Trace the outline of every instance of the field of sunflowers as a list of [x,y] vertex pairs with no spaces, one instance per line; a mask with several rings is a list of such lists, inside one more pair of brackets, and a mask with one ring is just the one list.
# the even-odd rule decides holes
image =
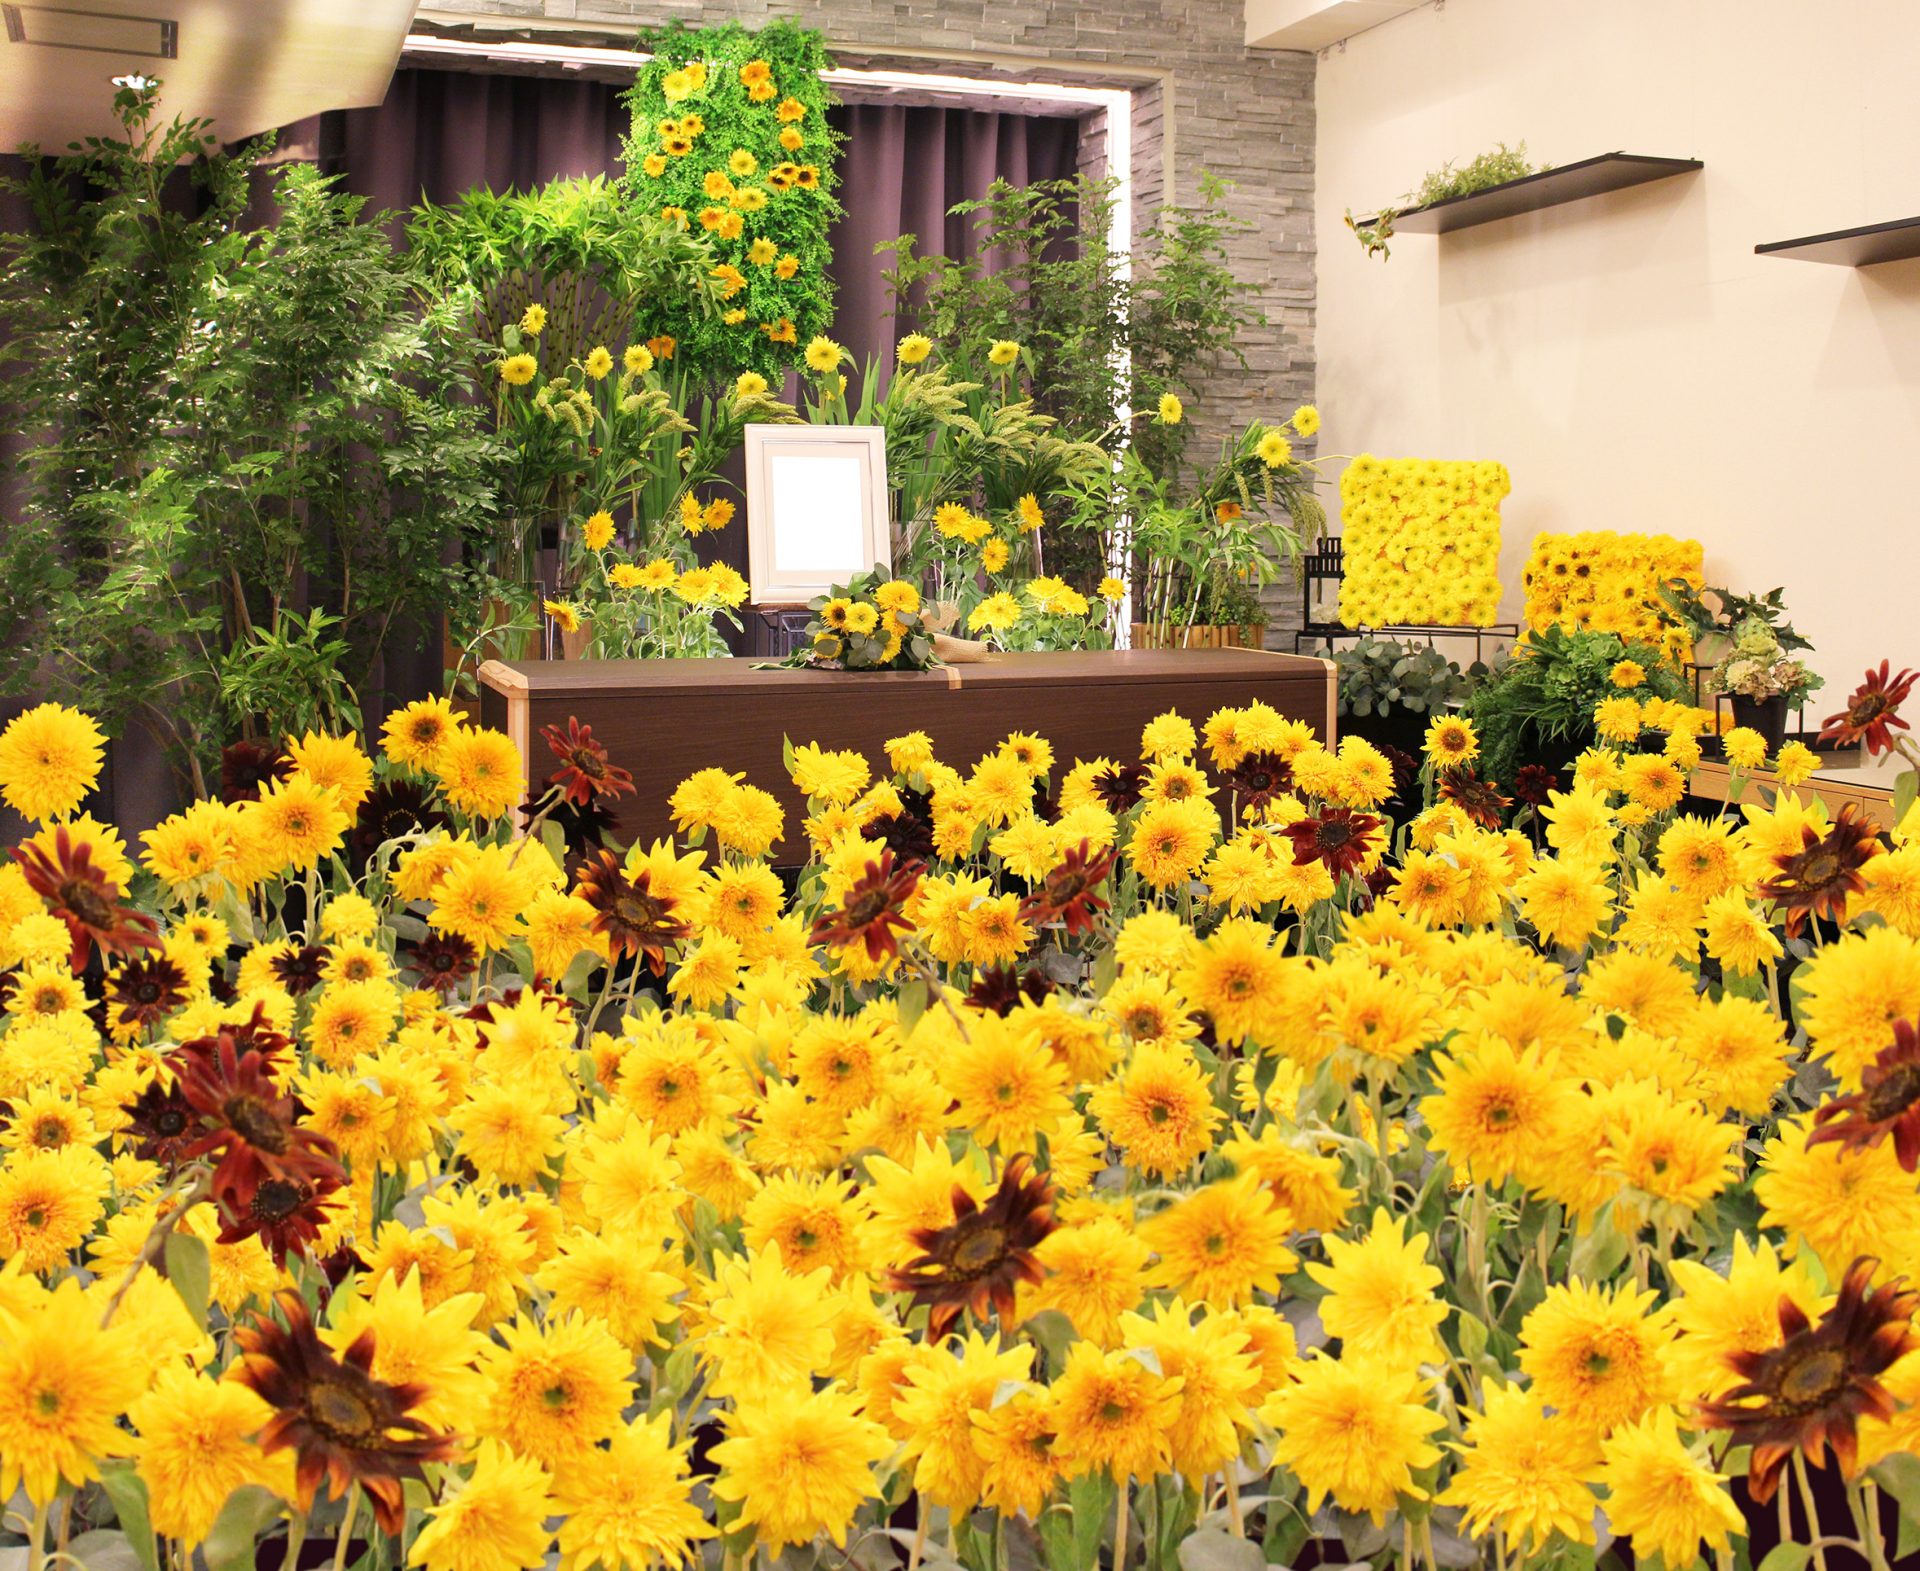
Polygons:
[[[674,792],[675,842],[624,847],[618,817],[630,783],[581,726],[546,733],[552,774],[524,806],[514,747],[432,700],[393,713],[378,737],[312,735],[228,751],[220,791],[129,843],[85,811],[103,741],[87,715],[45,704],[0,732],[0,797],[38,826],[0,873],[0,1480],[8,1564],[29,1571],[765,1568],[1230,1571],[1291,1567],[1892,1566],[1920,1540],[1920,1113],[1920,816],[1887,834],[1792,790],[1715,819],[1679,811],[1704,715],[1626,696],[1606,733],[1634,738],[1505,789],[1475,777],[1472,726],[1441,715],[1415,779],[1357,738],[1330,749],[1260,705],[1150,723],[1137,759],[1056,759],[1038,714],[987,757],[945,760],[916,732],[872,759],[791,740],[787,763],[810,812],[792,824],[762,784],[704,770]],[[1878,674],[1835,724],[1875,749],[1894,748],[1910,677]],[[1734,732],[1726,756],[1752,769],[1759,738]]]

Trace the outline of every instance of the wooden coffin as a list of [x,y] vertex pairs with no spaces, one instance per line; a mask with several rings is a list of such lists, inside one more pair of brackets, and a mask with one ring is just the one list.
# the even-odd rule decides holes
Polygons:
[[617,809],[623,838],[645,842],[671,834],[668,797],[678,783],[700,767],[722,767],[775,794],[788,813],[788,835],[779,853],[801,859],[806,845],[796,830],[805,807],[782,767],[782,738],[863,752],[883,774],[885,741],[917,728],[932,737],[938,757],[963,769],[1015,730],[1037,733],[1053,743],[1058,774],[1078,758],[1138,759],[1141,728],[1171,708],[1200,726],[1213,711],[1262,699],[1283,715],[1307,721],[1325,741],[1334,740],[1335,672],[1330,661],[1248,649],[1092,651],[997,655],[984,662],[920,672],[853,673],[759,668],[740,660],[567,661],[489,662],[481,668],[481,722],[508,733],[521,752],[530,790],[554,765],[540,731],[576,716],[636,780],[637,798],[624,798]]

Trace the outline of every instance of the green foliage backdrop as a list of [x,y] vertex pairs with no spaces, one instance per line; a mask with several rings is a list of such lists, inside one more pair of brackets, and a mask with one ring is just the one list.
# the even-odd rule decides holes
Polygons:
[[654,56],[626,97],[634,119],[624,150],[623,190],[640,209],[668,217],[711,239],[725,298],[713,317],[668,301],[647,330],[674,338],[676,366],[713,382],[749,369],[777,379],[812,337],[829,331],[834,311],[828,228],[841,209],[834,197],[839,137],[825,123],[829,94],[820,74],[828,65],[820,34],[781,20],[753,32],[736,23],[698,30],[678,24],[642,36],[641,46]]

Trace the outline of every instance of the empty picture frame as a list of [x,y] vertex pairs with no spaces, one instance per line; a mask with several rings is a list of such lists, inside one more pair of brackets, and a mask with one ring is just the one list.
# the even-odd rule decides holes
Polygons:
[[745,437],[751,600],[757,605],[801,605],[877,565],[889,566],[890,542],[884,429],[876,427],[749,425]]

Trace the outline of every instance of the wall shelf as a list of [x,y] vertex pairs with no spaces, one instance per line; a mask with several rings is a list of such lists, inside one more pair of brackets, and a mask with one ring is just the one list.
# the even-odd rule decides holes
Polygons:
[[[1396,233],[1443,233],[1491,222],[1702,169],[1702,161],[1612,152],[1550,169],[1469,194],[1453,197],[1397,213],[1392,221]],[[1372,227],[1378,217],[1361,220],[1361,227]]]
[[1909,218],[1805,237],[1756,245],[1755,254],[1852,267],[1866,267],[1886,262],[1920,257],[1920,218]]

